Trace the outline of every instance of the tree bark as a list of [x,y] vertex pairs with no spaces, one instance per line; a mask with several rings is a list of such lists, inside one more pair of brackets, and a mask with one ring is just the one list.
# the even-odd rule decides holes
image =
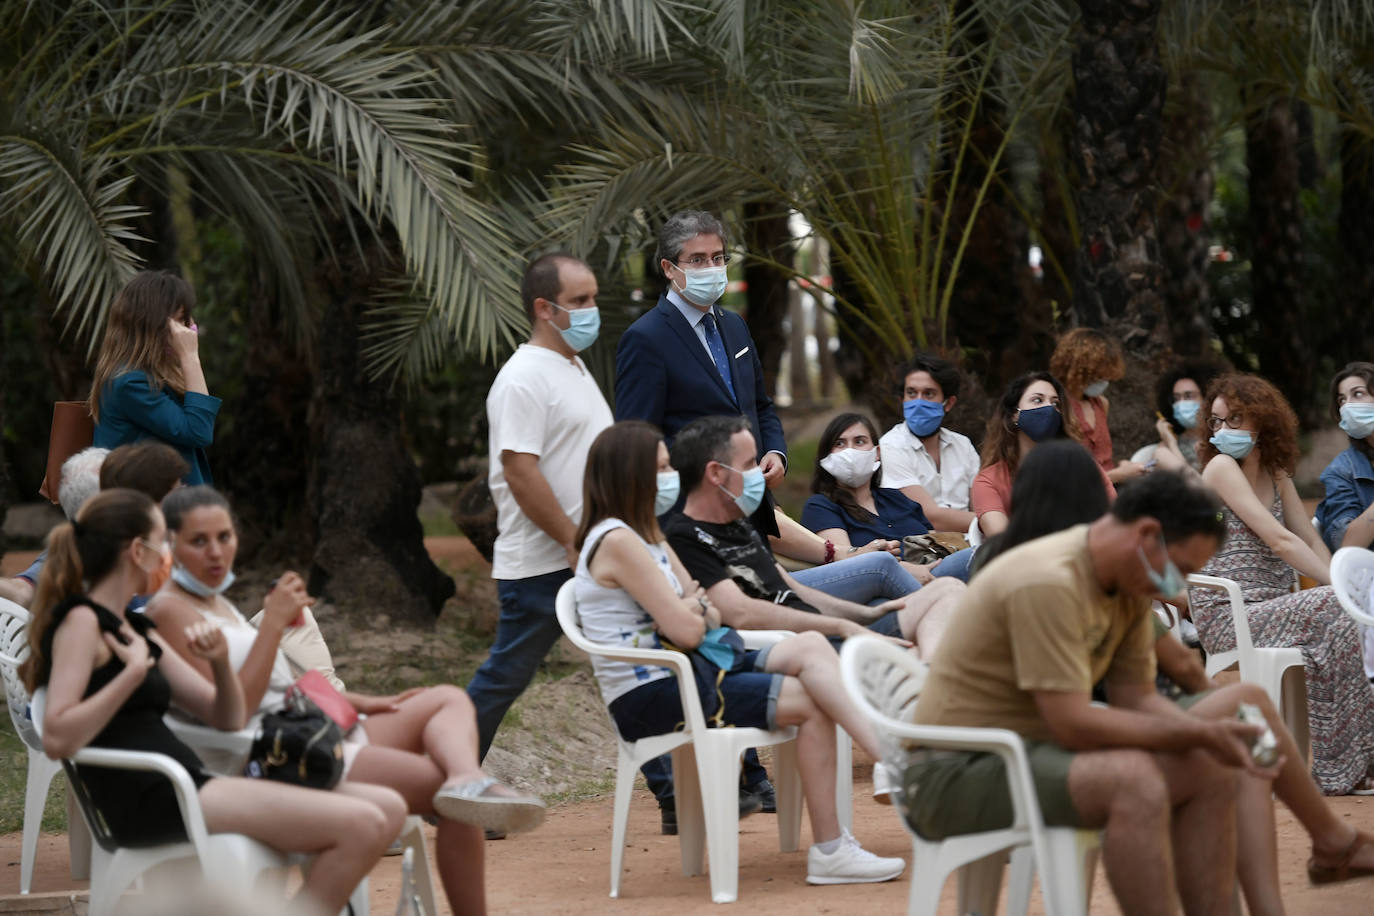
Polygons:
[[1341,194],[1338,230],[1342,254],[1340,273],[1345,279],[1348,294],[1339,298],[1333,303],[1340,311],[1339,325],[1345,333],[1335,342],[1339,363],[1355,359],[1368,360],[1374,357],[1374,328],[1368,320],[1369,303],[1374,302],[1374,261],[1370,254],[1374,249],[1374,142],[1345,123],[1340,140]]
[[[1021,373],[1041,364],[1033,338],[1046,335],[1051,315],[1031,292],[1027,254],[1030,235],[1011,202],[1004,182],[1009,179],[1008,156],[1004,153],[994,174],[989,167],[1006,137],[1006,107],[994,92],[979,89],[978,76],[991,49],[980,16],[968,34],[967,62],[961,73],[965,103],[955,108],[951,128],[958,134],[966,123],[970,124],[969,144],[961,163],[948,156],[940,171],[950,175],[959,166],[959,184],[952,188],[939,181],[931,196],[936,203],[946,203],[952,209],[946,248],[951,258],[966,230],[970,236],[955,278],[949,313],[949,338],[936,347],[980,376],[994,390]],[[974,17],[969,0],[961,0],[958,17]],[[977,197],[985,181],[989,182],[981,203]],[[941,269],[948,272],[954,264],[946,263]]]
[[1208,319],[1209,287],[1207,275],[1210,241],[1208,211],[1215,184],[1208,142],[1212,131],[1211,99],[1201,78],[1195,72],[1184,73],[1165,119],[1162,162],[1165,170],[1173,172],[1160,182],[1164,189],[1159,206],[1158,232],[1162,259],[1165,266],[1163,293],[1173,351],[1180,356],[1201,356],[1210,349],[1211,329]]
[[[770,398],[775,391],[781,357],[789,342],[782,326],[788,314],[790,278],[788,274],[768,264],[749,258],[744,269],[747,303],[746,322],[762,365],[765,388]],[[748,202],[744,206],[746,245],[748,251],[784,264],[791,265],[794,252],[787,210],[773,202]]]
[[319,337],[315,395],[311,404],[312,462],[309,493],[315,520],[315,549],[308,583],[313,594],[323,594],[353,614],[382,614],[413,624],[431,625],[445,601],[455,593],[454,581],[436,567],[426,552],[417,511],[421,494],[420,476],[404,445],[399,398],[389,386],[366,377],[359,347],[359,331],[368,295],[387,256],[373,242],[359,255],[345,225],[336,225],[334,250],[344,254],[339,260],[321,260],[315,279],[327,304]]
[[1157,166],[1167,79],[1158,54],[1157,34],[1160,0],[1079,0],[1082,22],[1072,50],[1074,133],[1070,153],[1076,176],[1076,206],[1083,238],[1076,257],[1072,316],[1075,324],[1099,328],[1122,343],[1127,363],[1126,377],[1115,385],[1110,427],[1118,458],[1148,437],[1153,419],[1153,376],[1167,356],[1170,341],[1163,294],[1164,279],[1155,221]]
[[1298,117],[1291,99],[1278,97],[1253,107],[1245,122],[1251,238],[1251,324],[1263,330],[1252,338],[1259,371],[1280,388],[1301,416],[1312,414],[1315,388],[1311,370],[1315,355],[1307,345],[1301,318],[1303,303],[1303,243],[1300,202],[1301,178]]

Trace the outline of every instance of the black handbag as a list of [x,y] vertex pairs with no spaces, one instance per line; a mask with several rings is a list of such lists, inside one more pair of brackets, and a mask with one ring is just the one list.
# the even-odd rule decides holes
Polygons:
[[267,779],[318,789],[331,789],[341,780],[343,768],[343,739],[339,726],[303,694],[294,690],[289,692],[282,710],[264,715],[252,745],[244,774],[251,778]]

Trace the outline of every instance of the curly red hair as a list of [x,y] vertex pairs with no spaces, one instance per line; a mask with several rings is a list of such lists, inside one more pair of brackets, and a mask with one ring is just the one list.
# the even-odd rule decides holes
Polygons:
[[1081,397],[1085,387],[1098,380],[1116,381],[1124,376],[1125,367],[1121,350],[1116,341],[1101,331],[1091,328],[1074,328],[1060,337],[1050,361],[1049,372],[1062,381],[1069,396],[1073,398]]
[[[1281,392],[1271,383],[1256,375],[1245,373],[1228,373],[1212,381],[1206,392],[1204,406],[1209,414],[1217,397],[1225,398],[1230,414],[1240,413],[1254,430],[1256,446],[1261,452],[1261,466],[1270,473],[1282,472],[1292,477],[1300,456],[1298,441],[1298,423],[1295,413]],[[1199,461],[1204,467],[1219,452],[1209,441],[1199,442],[1197,450]]]

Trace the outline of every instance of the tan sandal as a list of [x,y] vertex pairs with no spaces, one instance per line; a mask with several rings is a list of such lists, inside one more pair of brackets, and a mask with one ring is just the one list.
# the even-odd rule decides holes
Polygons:
[[1374,845],[1374,835],[1357,830],[1355,837],[1336,863],[1332,864],[1318,864],[1314,856],[1307,861],[1307,870],[1310,882],[1314,885],[1320,885],[1344,881],[1354,878],[1374,875],[1374,867],[1351,866],[1351,863],[1361,846]]

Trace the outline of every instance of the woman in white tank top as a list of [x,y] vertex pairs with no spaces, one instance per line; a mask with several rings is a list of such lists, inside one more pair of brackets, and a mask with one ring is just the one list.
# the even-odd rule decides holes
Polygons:
[[[543,821],[546,808],[538,798],[519,794],[482,772],[478,758],[475,712],[464,690],[450,685],[411,689],[386,698],[343,691],[343,696],[364,717],[345,739],[345,780],[389,786],[402,793],[412,814],[440,814],[435,858],[453,912],[478,912],[484,910],[483,827],[511,833],[531,829]],[[187,623],[207,618],[220,625],[230,640],[247,708],[264,712],[277,708],[295,676],[279,648],[283,634],[301,622],[312,601],[299,574],[286,572],[266,595],[260,625],[255,631],[221,593],[232,583],[237,540],[227,501],[211,487],[199,486],[174,490],[163,500],[176,563],[172,579],[154,597],[146,610],[173,649],[195,665],[182,635]]]
[[[622,421],[601,432],[588,453],[582,516],[576,542],[581,552],[574,581],[582,627],[589,638],[607,644],[660,646],[659,635],[682,649],[698,649],[721,624],[719,612],[696,582],[692,581],[660,531],[654,512],[671,506],[677,494],[669,453],[657,428],[640,421]],[[800,773],[815,842],[808,853],[808,882],[818,884],[874,882],[894,879],[905,869],[903,859],[875,857],[839,826],[835,801],[835,725],[837,721],[877,760],[882,756],[871,728],[841,687],[837,656],[826,638],[810,631],[790,637],[761,652],[750,652],[735,660],[719,684],[721,724],[765,728],[797,725]],[[621,736],[631,740],[672,731],[682,719],[679,685],[666,669],[598,660],[595,673]],[[699,433],[711,434],[712,422],[728,418],[705,418],[681,431],[674,449],[696,450],[684,471],[683,490],[689,492],[701,478],[701,450],[716,451]],[[733,456],[723,453],[711,458],[725,464]],[[752,443],[746,461],[753,465]]]

